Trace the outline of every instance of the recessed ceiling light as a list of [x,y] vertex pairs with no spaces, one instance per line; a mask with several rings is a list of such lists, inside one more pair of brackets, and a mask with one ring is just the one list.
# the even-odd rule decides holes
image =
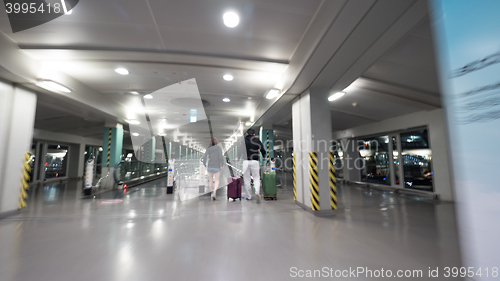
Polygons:
[[148,94],[143,96],[145,97],[143,98],[148,99],[153,99],[153,96],[150,94]]
[[225,98],[224,97],[223,102],[230,102],[230,99],[229,98]]
[[137,125],[141,123],[137,120],[125,120],[127,123]]
[[195,116],[191,116],[190,118],[190,122],[196,122],[197,121],[197,117]]
[[115,72],[122,75],[128,75],[129,73],[129,71],[127,69],[123,68],[117,68],[116,67]]
[[279,95],[280,91],[281,90],[276,89],[273,89],[269,90],[269,91],[266,96],[267,99],[273,99],[277,97]]
[[138,95],[140,94],[136,91],[131,91],[130,93],[134,95]]
[[158,133],[159,136],[166,136],[168,134],[164,133]]
[[245,126],[251,126],[252,124],[252,122],[248,121],[245,123]]
[[232,28],[236,27],[239,23],[239,17],[236,13],[232,12],[226,12],[225,14],[224,12],[223,19],[224,23],[227,27]]
[[63,85],[51,80],[47,80],[43,79],[37,82],[36,85],[47,90],[54,92],[61,92],[70,93],[71,91],[70,89]]
[[231,81],[235,78],[231,75],[229,74],[227,74],[223,76],[223,79],[226,81]]
[[333,101],[338,99],[342,97],[347,93],[344,92],[338,92],[334,94],[329,97],[328,98],[329,101]]
[[132,133],[132,136],[139,136],[139,133]]

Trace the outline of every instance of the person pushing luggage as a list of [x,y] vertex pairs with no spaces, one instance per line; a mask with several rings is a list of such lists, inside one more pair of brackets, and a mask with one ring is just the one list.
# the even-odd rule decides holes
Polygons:
[[241,157],[243,160],[243,179],[245,188],[247,195],[247,200],[252,200],[251,177],[253,177],[254,184],[255,190],[255,195],[258,203],[260,203],[260,183],[260,174],[259,151],[265,160],[266,152],[263,144],[261,142],[258,137],[255,136],[255,130],[251,128],[247,130],[245,138],[241,141],[239,150],[242,154],[246,152],[246,156]]

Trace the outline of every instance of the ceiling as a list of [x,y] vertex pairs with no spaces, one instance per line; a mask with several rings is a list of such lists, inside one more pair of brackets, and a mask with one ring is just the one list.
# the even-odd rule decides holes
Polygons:
[[[101,94],[102,98],[122,106],[123,115],[128,117],[134,106],[140,102],[140,96],[130,93],[135,91],[142,95],[152,93],[171,85],[194,78],[199,91],[198,98],[203,99],[205,114],[211,119],[213,136],[223,139],[230,137],[239,127],[241,122],[247,122],[263,99],[266,92],[278,82],[288,63],[323,0],[244,0],[240,1],[206,0],[173,1],[151,0],[123,0],[119,1],[101,0],[87,0],[79,2],[71,15],[62,16],[48,23],[22,32],[12,33],[4,9],[0,13],[0,30],[17,43],[21,49],[48,69],[62,72],[76,79]],[[95,115],[93,121],[88,121],[83,117],[59,110],[65,108],[64,101],[52,106],[50,102],[38,103],[36,128],[99,138],[108,116]],[[240,24],[235,28],[228,28],[223,23],[222,16],[225,11],[236,11],[240,16]],[[197,137],[197,141],[207,143],[210,136],[208,129],[194,130],[196,126],[191,124],[188,129],[190,137]],[[126,76],[119,75],[113,70],[118,67],[127,68],[131,73]],[[231,74],[235,79],[229,82],[222,79],[224,74]],[[229,103],[223,102],[222,98],[231,98]],[[154,95],[153,104],[159,95]],[[198,126],[205,127],[200,120]]]
[[[345,96],[335,101],[331,102],[332,130],[337,131],[408,114],[420,111],[436,109],[441,107],[441,100],[438,82],[433,41],[429,19],[427,18],[396,44],[390,48],[353,82],[344,89]],[[284,124],[291,124],[292,116],[291,103],[283,106],[281,110],[269,119],[281,132],[285,139],[293,134],[291,125],[284,126]]]
[[[340,130],[424,110],[441,107],[435,64],[432,36],[428,16],[427,1],[423,0],[337,0],[333,1],[315,0],[197,0],[175,1],[153,0],[88,0],[79,2],[71,15],[65,15],[35,28],[12,34],[5,10],[0,10],[0,31],[33,60],[40,64],[39,78],[55,74],[75,92],[65,95],[50,93],[30,84],[25,85],[39,91],[35,128],[97,138],[101,138],[103,125],[114,121],[125,124],[127,143],[132,137],[130,133],[141,130],[127,125],[126,120],[145,118],[144,113],[136,110],[144,94],[153,94],[153,100],[144,100],[155,113],[150,123],[159,127],[161,118],[172,124],[182,120],[179,131],[194,143],[205,145],[211,135],[222,140],[228,139],[248,121],[255,122],[255,126],[273,126],[284,139],[291,138],[291,105],[294,97],[312,87],[327,88],[334,92],[344,89],[348,94],[331,104],[333,130]],[[162,90],[190,81],[196,85],[196,108],[200,114],[196,123],[188,123],[191,113],[160,112],[169,107],[174,97]],[[222,13],[233,10],[240,14],[240,24],[235,28],[227,28],[222,21]],[[264,99],[266,92],[273,87],[282,87],[284,94],[276,100]],[[118,67],[128,68],[130,75],[122,76],[113,71]],[[230,73],[235,79],[227,82],[221,77]],[[173,133],[168,128],[166,137],[173,139]],[[229,98],[231,102],[223,102],[222,98]]]

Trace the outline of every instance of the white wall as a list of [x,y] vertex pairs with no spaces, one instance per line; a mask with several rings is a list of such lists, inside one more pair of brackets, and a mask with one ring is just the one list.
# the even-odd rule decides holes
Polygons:
[[432,159],[433,171],[434,172],[433,179],[435,193],[439,194],[441,200],[448,201],[454,201],[453,194],[451,176],[451,166],[447,135],[446,130],[445,118],[443,109],[428,111],[423,111],[407,115],[389,119],[352,128],[345,130],[334,132],[332,136],[335,139],[353,138],[357,137],[384,133],[424,126],[428,126],[430,147],[433,155]]
[[19,197],[24,154],[30,151],[34,124],[37,98],[35,93],[0,82],[0,100],[2,115],[0,121],[1,142],[0,143],[0,159],[4,162],[0,169],[0,191],[1,195],[0,208],[0,213],[17,210]]

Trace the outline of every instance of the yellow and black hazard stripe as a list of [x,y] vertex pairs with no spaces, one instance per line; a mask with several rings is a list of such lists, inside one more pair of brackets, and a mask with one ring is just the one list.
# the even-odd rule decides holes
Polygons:
[[337,197],[336,180],[335,176],[334,157],[334,153],[329,153],[329,177],[330,197],[330,201],[331,209],[336,210],[337,208]]
[[293,170],[292,174],[293,182],[293,197],[295,201],[297,200],[296,187],[296,170],[295,157],[295,153],[293,153],[292,156],[292,160]]
[[110,161],[111,146],[112,136],[112,128],[109,128],[108,142],[107,155],[107,167],[109,167]]
[[26,202],[28,195],[27,196],[27,191],[29,187],[28,183],[30,179],[29,173],[31,170],[30,163],[31,157],[30,153],[26,153],[24,156],[23,161],[23,169],[21,183],[21,188],[19,197],[18,208],[19,209],[26,207]]
[[270,146],[269,135],[269,130],[266,130],[267,134],[266,140],[267,146],[267,150],[266,148],[267,154],[267,160],[266,158],[267,166],[271,165],[270,164],[270,158],[269,160],[270,154],[269,150]]
[[309,153],[310,163],[310,181],[311,203],[311,207],[313,211],[320,211],[319,192],[318,169],[317,164],[318,163],[317,158],[317,153],[315,152],[311,152]]

